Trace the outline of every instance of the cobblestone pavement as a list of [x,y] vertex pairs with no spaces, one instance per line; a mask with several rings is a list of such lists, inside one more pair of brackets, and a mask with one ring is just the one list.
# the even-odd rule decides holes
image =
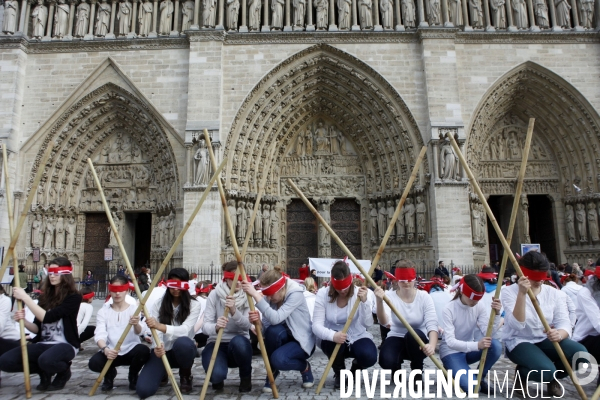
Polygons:
[[[280,400],[323,400],[340,398],[340,391],[333,388],[333,371],[330,372],[324,387],[319,396],[314,393],[328,360],[318,347],[310,361],[315,379],[315,387],[308,389],[301,388],[301,378],[299,372],[282,372],[276,381]],[[32,375],[32,399],[59,400],[81,399],[87,396],[98,374],[91,372],[87,366],[88,361],[97,349],[92,339],[84,344],[85,350],[79,353],[73,362],[72,370],[73,376],[65,388],[61,391],[44,393],[35,391],[35,387],[39,382],[38,375]],[[234,399],[244,400],[257,399],[265,400],[272,398],[271,394],[262,394],[266,373],[261,355],[253,357],[253,388],[250,393],[242,394],[238,393],[239,377],[236,369],[230,369],[228,378],[225,382],[225,389],[217,393],[209,386],[206,398],[211,400]],[[22,374],[14,374],[2,373],[2,386],[0,390],[0,400],[16,399],[25,399],[25,394]],[[94,398],[99,400],[106,399],[114,400],[137,397],[134,392],[128,390],[127,367],[119,367],[114,389],[109,393],[103,393],[98,389]],[[186,399],[198,399],[205,374],[201,366],[200,358],[196,358],[193,369],[194,381],[192,394],[182,396]],[[510,383],[514,376],[514,365],[507,358],[501,357],[492,370],[497,372],[499,379],[503,379],[508,371]],[[565,389],[564,399],[579,399],[578,393],[568,378],[561,381]],[[150,398],[159,400],[176,399],[169,385],[159,389],[157,395]],[[372,326],[371,331],[377,345],[381,342],[378,326]],[[583,386],[589,399],[595,389],[595,383]],[[541,398],[539,393],[535,396],[536,386],[529,384],[531,396]],[[436,369],[430,359],[426,359],[425,369]],[[500,399],[510,398],[504,389],[503,396],[498,392],[495,398]],[[374,398],[381,398],[378,386]],[[514,398],[520,398],[520,392],[514,391]],[[363,386],[361,398],[367,399]],[[429,392],[436,394],[435,384]],[[388,387],[388,393],[392,393],[394,386]],[[408,363],[404,363],[404,368],[409,369]],[[176,369],[174,373],[178,381],[178,374]],[[379,367],[377,363],[371,370]],[[99,308],[99,302],[94,308]],[[347,366],[351,365],[348,359]],[[544,392],[545,399],[548,394]]]

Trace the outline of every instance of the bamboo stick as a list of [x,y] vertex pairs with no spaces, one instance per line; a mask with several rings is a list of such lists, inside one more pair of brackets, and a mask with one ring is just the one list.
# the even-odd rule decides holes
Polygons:
[[[225,220],[228,230],[232,239],[231,241],[238,264],[238,268],[243,280],[247,280],[247,277],[243,263],[242,257],[238,247],[230,217],[226,201],[225,192],[221,180],[217,180],[218,187],[224,212]],[[270,365],[263,338],[260,322],[259,320],[255,324],[257,337],[259,341],[261,352],[267,373],[273,392],[273,397],[278,399],[278,393]],[[208,130],[204,129],[204,134],[213,168],[216,168],[216,160],[209,135]],[[250,295],[247,295],[249,306],[251,311],[255,310],[254,302]],[[200,399],[203,400],[206,393],[204,386]],[[211,380],[207,370],[207,374],[205,378],[205,386],[207,385],[206,381]],[[233,288],[237,283],[237,277],[234,281]]]
[[[225,166],[228,159],[224,159],[221,164],[216,170],[191,215],[176,239],[174,243],[156,273],[144,297],[140,301],[133,316],[137,316],[145,305],[153,290],[159,281],[161,276],[177,248],[180,244],[184,236],[198,213],[204,202],[210,193],[212,186],[217,179],[221,171]],[[88,395],[93,396],[94,394],[111,365],[113,360],[108,360],[99,376],[93,386]],[[131,325],[127,325],[114,350],[119,350],[129,331]]]
[[[27,343],[25,335],[24,319],[19,319],[20,342],[26,395],[28,399],[32,396],[31,391],[30,372],[27,348]],[[7,157],[6,145],[2,144],[3,165],[5,180],[5,186],[7,202],[7,207],[11,241],[14,236],[14,219],[12,197],[12,192],[10,188]],[[12,250],[12,254],[14,273],[14,287],[21,287],[18,266],[18,260],[14,248]],[[17,310],[20,311],[23,309],[23,303],[21,300],[17,300]]]
[[[494,228],[504,248],[505,253],[507,253],[519,277],[523,276],[522,271],[515,257],[510,248],[510,246],[503,234],[486,200],[484,195],[479,186],[469,166],[453,136],[449,134],[447,134],[452,146],[469,178],[471,184],[479,197]],[[573,382],[579,394],[583,400],[587,400],[587,396],[578,382],[577,378],[574,374],[570,364],[558,342],[552,342],[562,362]],[[549,331],[551,329],[542,311],[536,298],[531,289],[528,289],[528,295],[544,327],[545,331]]]
[[[390,237],[394,229],[397,220],[400,214],[402,208],[416,178],[423,159],[426,153],[427,147],[423,146],[416,161],[411,174],[395,211],[373,261],[367,275],[371,276],[379,261]],[[339,351],[341,344],[337,343],[330,357],[327,365],[322,375],[322,377],[316,390],[316,394],[320,393],[327,378],[327,376]],[[358,309],[360,301],[357,300],[354,304],[352,308],[347,321],[342,330],[342,333],[346,334]]]
[[[109,207],[107,203],[101,183],[98,178],[96,171],[90,158],[88,158],[87,161],[101,198],[104,209],[110,224],[111,229],[118,244],[121,254],[126,265],[127,271],[130,277],[135,277],[135,274],[122,242],[120,235],[115,224]],[[170,380],[174,391],[178,399],[182,400],[182,395],[173,373],[166,355],[165,353],[161,358],[166,370],[168,376]],[[162,345],[161,341],[155,329],[151,327],[151,332],[157,347]],[[140,292],[137,280],[132,279],[132,281],[136,295],[138,299],[142,298],[141,292]],[[145,304],[143,304],[143,312],[148,318],[151,315],[148,310]],[[129,328],[125,331],[128,333],[131,328],[130,324],[128,324]]]
[[600,387],[599,385],[593,394],[591,400],[598,400],[600,396]]
[[33,201],[33,197],[35,196],[36,190],[40,182],[44,172],[44,168],[49,158],[54,145],[55,144],[51,141],[48,146],[43,155],[38,168],[22,211],[10,242],[6,257],[4,259],[0,268],[0,278],[4,275],[7,266],[10,260],[11,255],[16,246],[17,241],[28,214],[28,212]]
[[[288,179],[287,182],[325,228],[340,247],[348,256],[363,275],[368,283],[375,289],[376,285],[371,276],[366,273],[358,261],[333,230],[304,195],[291,179]],[[406,320],[399,312],[393,303],[389,299],[386,295],[382,300],[387,303],[391,310],[398,318],[418,344],[420,347],[424,347],[425,344]],[[447,376],[447,372],[438,359],[432,354],[430,358],[437,367]]]

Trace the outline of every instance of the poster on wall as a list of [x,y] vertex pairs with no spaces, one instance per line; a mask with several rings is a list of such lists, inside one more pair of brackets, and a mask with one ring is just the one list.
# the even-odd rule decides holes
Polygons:
[[113,249],[111,248],[105,248],[104,251],[104,261],[112,261],[113,259]]
[[523,255],[530,251],[534,251],[541,252],[541,248],[540,244],[521,244],[521,255]]
[[[316,277],[322,277],[329,278],[331,274],[331,269],[335,262],[340,261],[340,259],[318,258],[309,258],[309,262],[310,270],[316,270]],[[365,271],[369,270],[371,266],[371,260],[357,260]],[[351,260],[347,260],[351,273],[356,274],[360,274],[359,270],[354,264]]]

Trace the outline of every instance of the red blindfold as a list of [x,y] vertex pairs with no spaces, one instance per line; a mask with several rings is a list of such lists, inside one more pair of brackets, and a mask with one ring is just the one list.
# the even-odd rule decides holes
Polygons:
[[73,268],[69,266],[58,266],[56,267],[49,267],[48,270],[48,274],[51,275],[61,275],[72,274]]
[[263,295],[268,296],[272,296],[284,287],[287,279],[286,276],[282,275],[281,278],[276,281],[270,285],[261,289]]
[[464,278],[462,278],[459,283],[459,288],[461,289],[461,293],[465,295],[471,299],[476,301],[481,300],[481,299],[484,295],[485,291],[478,292],[473,289],[465,282]]
[[95,293],[93,292],[86,294],[82,296],[84,300],[88,300],[93,298],[95,295]]
[[171,288],[188,291],[189,289],[189,284],[187,281],[171,280],[167,280],[166,282],[166,286],[167,288]]
[[332,275],[331,279],[331,283],[333,287],[337,290],[342,291],[350,287],[351,283],[352,285],[353,278],[352,274],[349,274],[348,276],[342,279],[335,279]]
[[536,281],[551,280],[548,276],[548,271],[542,271],[532,270],[525,267],[521,266],[521,269],[524,276],[531,280]]
[[117,293],[118,292],[125,292],[129,290],[130,289],[129,284],[119,284],[121,285],[114,284],[110,284],[109,282],[108,287],[108,291]]
[[416,280],[416,270],[413,268],[396,268],[395,271],[395,278],[400,282],[411,282],[415,280]]
[[[223,279],[224,281],[229,279],[232,280],[235,278],[235,274],[234,272],[226,271],[223,274]],[[238,276],[238,281],[243,281],[242,275],[240,273]],[[248,276],[247,275],[247,279],[250,283],[250,280]]]

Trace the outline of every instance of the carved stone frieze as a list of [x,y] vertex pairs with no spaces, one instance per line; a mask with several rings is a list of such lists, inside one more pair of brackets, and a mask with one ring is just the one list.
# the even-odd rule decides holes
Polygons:
[[[366,195],[365,186],[365,177],[350,176],[343,179],[336,177],[323,176],[321,177],[301,177],[293,180],[294,182],[302,192],[311,197],[318,196],[357,197],[362,197]],[[281,181],[281,186],[282,196],[290,196],[295,197],[295,192],[289,187],[285,181]]]

